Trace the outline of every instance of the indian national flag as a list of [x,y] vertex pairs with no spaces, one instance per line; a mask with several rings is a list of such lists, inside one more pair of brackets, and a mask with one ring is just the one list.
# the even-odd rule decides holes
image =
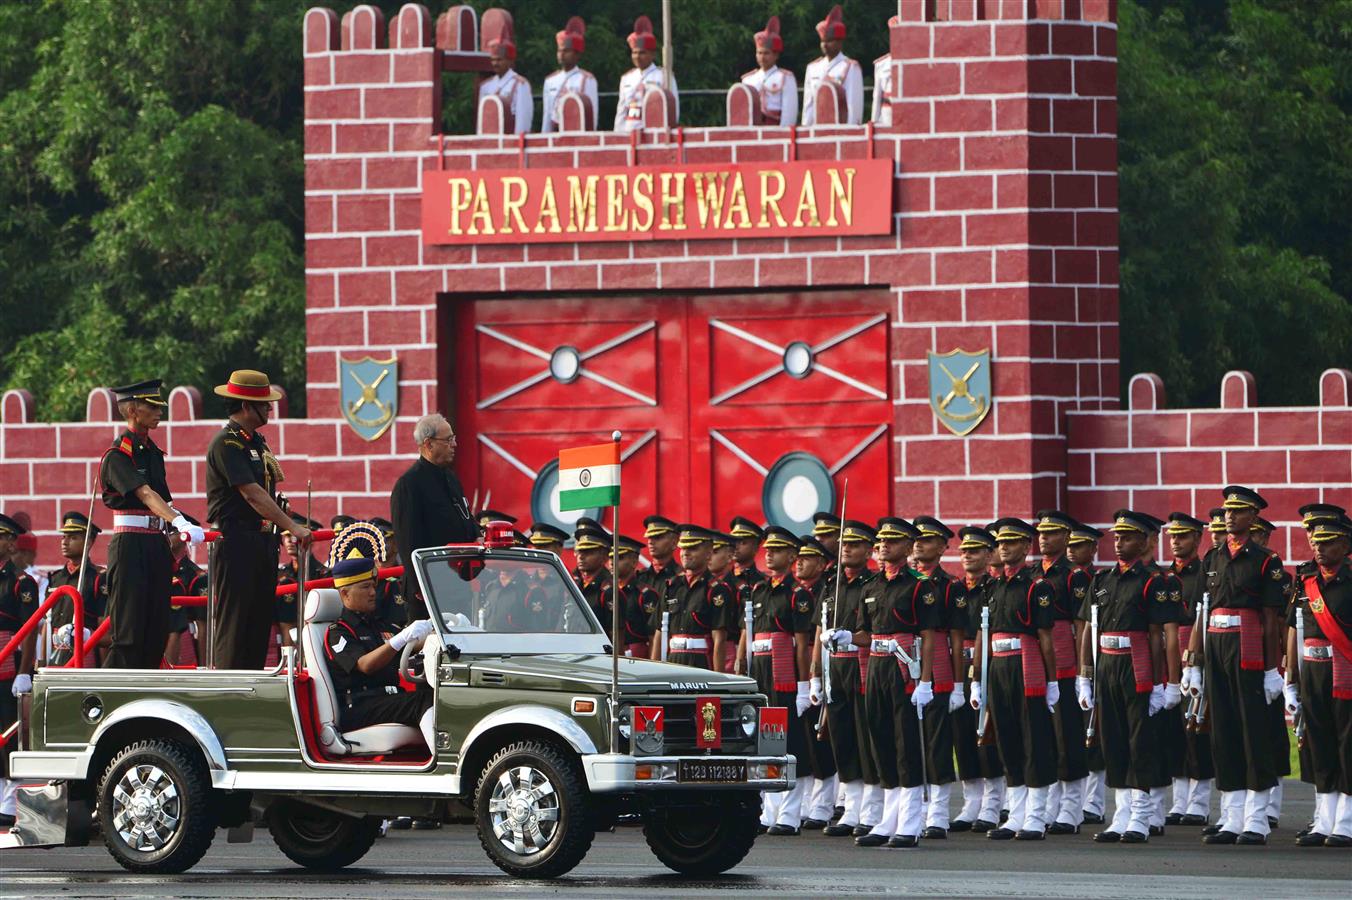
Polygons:
[[597,445],[561,450],[559,458],[559,510],[579,510],[618,505],[620,497],[620,480],[621,468],[618,441]]

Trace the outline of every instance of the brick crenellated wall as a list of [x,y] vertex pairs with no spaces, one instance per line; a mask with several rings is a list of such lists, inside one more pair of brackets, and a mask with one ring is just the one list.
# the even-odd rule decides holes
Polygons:
[[[1230,477],[1276,491],[1283,523],[1313,491],[1338,502],[1352,501],[1346,373],[1325,373],[1320,406],[1297,410],[1253,410],[1252,381],[1232,372],[1219,411],[1164,411],[1158,378],[1137,376],[1126,412],[1119,405],[1115,3],[1105,0],[901,0],[890,27],[894,90],[891,127],[827,126],[806,129],[697,127],[643,132],[637,139],[611,133],[479,137],[440,133],[442,69],[469,51],[452,44],[448,18],[409,3],[387,24],[378,9],[361,5],[340,19],[330,9],[310,8],[303,21],[308,420],[278,418],[266,431],[297,496],[313,480],[315,516],[382,514],[391,484],[413,455],[408,427],[423,412],[454,409],[452,354],[467,344],[447,312],[457,301],[487,297],[594,296],[602,309],[608,292],[741,292],[803,288],[886,290],[891,296],[893,507],[904,516],[928,512],[961,524],[1067,502],[1072,512],[1101,523],[1121,497],[1161,513],[1171,504],[1205,510],[1208,490]],[[894,159],[894,231],[885,236],[426,247],[421,238],[421,189],[427,178],[458,170],[868,158]],[[32,423],[30,399],[13,390],[0,401],[0,509],[27,509],[41,533],[52,534],[61,510],[85,507],[96,458],[117,431],[106,390],[93,393],[86,423]],[[927,354],[958,349],[992,353],[994,409],[967,438],[950,435],[930,410]],[[157,440],[170,454],[170,482],[187,512],[203,513],[203,453],[220,411],[213,398],[180,387]],[[347,425],[340,414],[339,358],[399,358],[399,415],[392,429],[368,444]],[[1169,443],[1165,451],[1145,450],[1146,436]],[[54,541],[46,541],[42,559],[54,559]]]

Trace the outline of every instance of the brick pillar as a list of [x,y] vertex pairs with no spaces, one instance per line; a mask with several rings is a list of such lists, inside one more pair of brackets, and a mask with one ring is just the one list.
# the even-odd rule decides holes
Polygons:
[[[936,510],[944,518],[973,520],[1032,511],[1064,500],[1066,462],[1065,413],[1071,409],[1114,409],[1118,405],[1116,98],[1116,26],[1111,3],[1082,0],[901,1],[891,31],[894,83],[893,120],[900,133],[902,251],[933,247],[930,269],[900,288],[897,330],[901,376],[898,427],[901,462],[896,500],[900,511]],[[992,352],[995,405],[988,418],[965,439],[948,434],[929,409],[926,352],[960,349]]]

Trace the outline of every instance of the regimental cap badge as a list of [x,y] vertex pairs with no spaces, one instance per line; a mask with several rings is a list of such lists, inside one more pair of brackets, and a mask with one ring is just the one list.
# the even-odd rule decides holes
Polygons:
[[678,527],[679,535],[677,546],[681,548],[691,548],[706,542],[712,542],[712,534],[709,530],[695,524],[683,524]]
[[845,543],[865,543],[872,544],[877,538],[875,530],[866,523],[856,520],[846,520],[842,525],[840,540]]

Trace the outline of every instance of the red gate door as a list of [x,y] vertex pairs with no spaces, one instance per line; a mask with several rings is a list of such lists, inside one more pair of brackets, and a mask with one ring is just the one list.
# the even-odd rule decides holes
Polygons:
[[623,431],[623,531],[641,535],[641,517],[658,510],[683,518],[690,502],[682,486],[686,469],[685,359],[683,346],[684,308],[663,298],[592,298],[459,301],[452,312],[457,431],[463,435],[456,467],[471,491],[477,487],[481,504],[519,516],[522,529],[533,519],[551,522],[569,531],[582,512],[559,512],[557,494],[557,459],[560,448],[606,442],[615,428]]
[[737,514],[786,526],[799,534],[810,531],[812,514],[821,510],[838,511],[841,485],[850,478],[848,516],[870,521],[889,512],[891,497],[891,420],[888,338],[891,297],[885,290],[694,298],[689,319],[691,466],[695,509],[720,526]]
[[871,519],[887,513],[891,498],[888,327],[889,293],[880,291],[768,295],[624,297],[458,301],[452,309],[455,424],[462,437],[457,468],[481,503],[528,520],[539,519],[570,529],[580,514],[557,510],[557,455],[560,448],[604,442],[615,428],[624,432],[622,530],[637,537],[643,516],[655,512],[722,528],[736,514],[804,531],[817,510],[838,509],[842,480],[850,477],[850,516]]

